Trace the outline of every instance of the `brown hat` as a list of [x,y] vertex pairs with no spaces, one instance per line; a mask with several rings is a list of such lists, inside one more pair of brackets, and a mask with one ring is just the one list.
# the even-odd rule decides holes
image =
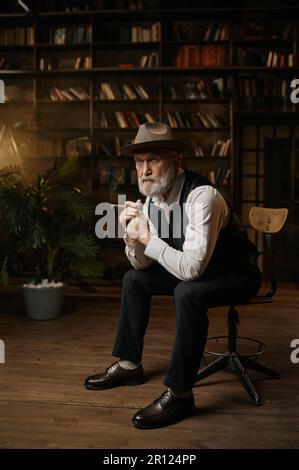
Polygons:
[[126,145],[120,148],[121,153],[126,156],[130,156],[140,151],[149,149],[154,148],[167,148],[179,151],[184,151],[189,147],[183,142],[177,141],[173,139],[172,132],[171,128],[167,124],[160,122],[152,122],[150,123],[145,123],[140,125],[136,136],[133,144]]

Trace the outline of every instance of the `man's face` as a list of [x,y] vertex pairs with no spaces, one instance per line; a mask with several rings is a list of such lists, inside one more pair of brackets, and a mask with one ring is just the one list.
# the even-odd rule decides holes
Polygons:
[[179,169],[181,161],[181,157],[171,150],[165,149],[156,149],[134,155],[138,179],[139,189],[141,193],[147,196],[158,196],[169,190],[172,186]]

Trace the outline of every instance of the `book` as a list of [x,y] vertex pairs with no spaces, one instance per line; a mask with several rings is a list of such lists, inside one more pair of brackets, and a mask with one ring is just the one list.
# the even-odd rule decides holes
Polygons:
[[7,124],[2,124],[0,131],[0,143],[2,148],[5,148],[5,153],[1,157],[1,162],[3,166],[8,165],[17,165],[22,171],[24,168],[23,161],[24,149],[27,145],[23,139],[23,145],[21,148],[21,140],[16,137],[11,127],[6,125]]
[[181,128],[185,127],[190,128],[205,128],[209,129],[216,128],[222,129],[220,128],[226,125],[223,123],[221,118],[213,113],[209,113],[191,112],[190,113],[175,111],[166,110],[165,115],[166,120],[168,124],[172,127],[177,128]]
[[45,95],[51,99],[49,100],[56,101],[65,101],[88,100],[90,97],[89,93],[81,87],[70,87],[63,89],[54,86],[50,90],[45,92]]
[[211,99],[216,100],[224,98],[224,78],[218,78],[216,79],[201,79],[197,81],[188,82],[170,83],[165,84],[165,92],[166,96],[175,99],[196,99],[209,100]]
[[27,13],[29,13],[31,11],[27,3],[26,4],[24,0],[18,0],[18,3],[23,10]]
[[133,43],[152,42],[158,42],[161,38],[161,26],[159,22],[156,22],[148,27],[140,26],[133,26],[130,28],[126,28],[122,27],[120,33],[120,41],[128,42],[129,41]]
[[50,28],[43,33],[44,42],[51,44],[62,45],[67,44],[71,44],[90,43],[91,39],[92,32],[91,25],[77,25],[75,26],[54,28]]
[[159,66],[159,56],[158,52],[150,52],[152,53],[142,55],[140,59],[139,60],[138,65],[140,68],[149,67],[147,68],[155,67]]
[[152,122],[156,121],[156,117],[151,113],[146,112],[144,113],[138,113],[131,111],[120,111],[110,112],[100,111],[96,113],[97,117],[98,126],[105,128],[109,127],[130,128],[135,128],[139,127],[141,123],[146,122]]
[[0,45],[23,45],[32,46],[34,43],[34,32],[33,27],[29,26],[28,27],[0,28]]
[[92,144],[89,136],[85,136],[81,137],[64,141],[64,154],[67,156],[84,156],[89,155],[91,154]]
[[175,60],[175,65],[178,67],[214,67],[218,66],[225,65],[226,59],[226,50],[224,45],[186,45],[181,46]]
[[293,67],[294,63],[294,53],[283,52],[274,50],[269,50],[265,48],[259,48],[261,47],[253,48],[252,47],[245,49],[239,47],[237,52],[238,60],[238,64],[241,65],[257,66],[276,67]]
[[290,90],[290,79],[273,77],[269,76],[269,77],[252,78],[246,77],[240,77],[238,80],[238,99],[239,109],[274,109],[283,111],[291,107],[291,103],[287,94],[287,90]]

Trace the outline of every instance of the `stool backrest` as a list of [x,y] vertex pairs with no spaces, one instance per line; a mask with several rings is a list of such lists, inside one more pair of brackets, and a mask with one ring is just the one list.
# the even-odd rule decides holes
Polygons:
[[275,266],[273,256],[273,250],[271,238],[273,234],[278,233],[284,226],[286,222],[288,214],[288,208],[275,208],[251,207],[249,214],[249,220],[252,227],[256,230],[265,234],[265,257],[269,263],[270,275],[270,289],[266,295],[268,297],[272,297],[275,293],[277,289],[277,280]]
[[272,234],[278,232],[282,229],[285,224],[288,214],[288,208],[278,208],[278,209],[259,207],[251,207],[249,214],[249,220],[252,227],[259,231]]

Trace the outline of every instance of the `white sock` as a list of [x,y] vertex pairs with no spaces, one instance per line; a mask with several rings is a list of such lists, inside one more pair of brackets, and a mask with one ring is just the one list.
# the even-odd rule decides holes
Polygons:
[[192,389],[188,390],[189,391],[180,392],[174,391],[170,388],[168,388],[169,392],[170,390],[171,392],[175,397],[180,398],[186,398],[190,397],[192,393]]
[[117,362],[119,363],[119,365],[123,368],[127,370],[132,370],[137,368],[138,366],[139,368],[140,363],[138,364],[135,363],[127,360],[121,360]]

